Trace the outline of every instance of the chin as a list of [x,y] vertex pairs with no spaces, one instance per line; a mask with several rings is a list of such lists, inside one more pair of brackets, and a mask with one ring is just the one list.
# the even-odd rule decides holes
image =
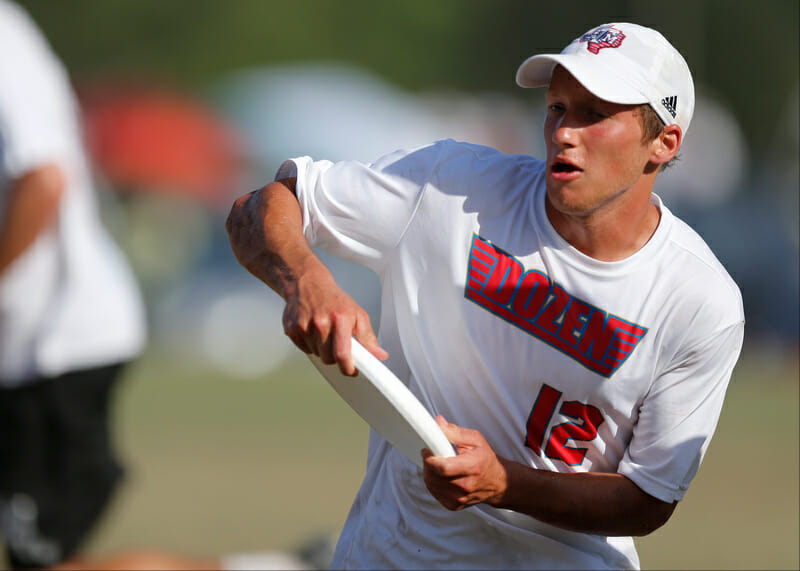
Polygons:
[[570,215],[579,215],[587,213],[591,210],[591,205],[585,194],[576,189],[567,188],[566,185],[547,185],[547,195],[550,205],[557,211],[563,214]]

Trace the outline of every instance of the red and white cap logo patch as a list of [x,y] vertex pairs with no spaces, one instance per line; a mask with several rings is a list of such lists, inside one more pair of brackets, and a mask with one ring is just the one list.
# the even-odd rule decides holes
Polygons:
[[619,47],[626,36],[623,32],[611,26],[602,26],[592,30],[580,37],[580,42],[586,42],[588,51],[594,54],[598,53],[601,48],[615,48]]

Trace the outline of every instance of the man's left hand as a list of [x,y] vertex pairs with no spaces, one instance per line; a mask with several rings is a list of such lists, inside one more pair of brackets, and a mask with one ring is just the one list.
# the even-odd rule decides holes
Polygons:
[[495,504],[501,500],[507,486],[507,473],[503,459],[497,456],[480,432],[449,423],[441,416],[437,416],[436,421],[450,442],[455,445],[457,455],[449,458],[435,456],[428,448],[422,450],[424,482],[431,493],[446,509],[456,511],[475,504],[484,502]]

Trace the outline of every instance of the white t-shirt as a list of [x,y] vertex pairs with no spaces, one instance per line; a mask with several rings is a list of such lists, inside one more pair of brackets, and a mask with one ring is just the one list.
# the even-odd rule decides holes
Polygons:
[[0,217],[7,206],[8,192],[13,181],[31,170],[51,162],[58,162],[67,181],[56,222],[0,276],[0,386],[17,386],[39,376],[53,376],[69,371],[105,365],[129,359],[140,351],[145,341],[144,308],[134,279],[123,257],[101,224],[83,147],[76,104],[66,72],[29,16],[17,5],[0,0]]
[[[641,250],[621,262],[601,262],[585,256],[560,237],[545,215],[545,163],[526,155],[504,155],[493,149],[447,140],[412,151],[391,154],[370,165],[294,159],[282,165],[277,177],[296,176],[305,234],[312,245],[376,271],[383,285],[379,342],[390,353],[387,363],[431,412],[462,426],[479,430],[499,455],[530,467],[561,472],[617,472],[625,475],[648,493],[669,503],[681,499],[697,470],[715,428],[730,375],[741,348],[744,317],[739,289],[699,236],[653,197],[662,214],[658,230]],[[442,508],[424,486],[420,470],[373,431],[370,436],[367,472],[341,536],[333,568],[636,568],[640,563],[631,537],[607,537],[566,531],[518,513],[481,504],[455,513]]]

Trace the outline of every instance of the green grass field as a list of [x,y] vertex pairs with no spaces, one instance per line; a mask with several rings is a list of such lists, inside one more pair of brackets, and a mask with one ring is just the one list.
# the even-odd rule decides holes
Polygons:
[[[128,478],[110,513],[89,547],[92,554],[105,554],[129,548],[155,548],[195,556],[268,549],[293,550],[315,536],[338,532],[364,472],[367,427],[302,358],[292,361],[270,377],[259,381],[236,381],[151,354],[140,360],[129,372],[117,400],[117,439],[129,469]],[[798,569],[798,371],[796,357],[778,366],[765,358],[744,358],[735,374],[717,433],[697,478],[670,522],[654,534],[638,541],[643,569]]]

